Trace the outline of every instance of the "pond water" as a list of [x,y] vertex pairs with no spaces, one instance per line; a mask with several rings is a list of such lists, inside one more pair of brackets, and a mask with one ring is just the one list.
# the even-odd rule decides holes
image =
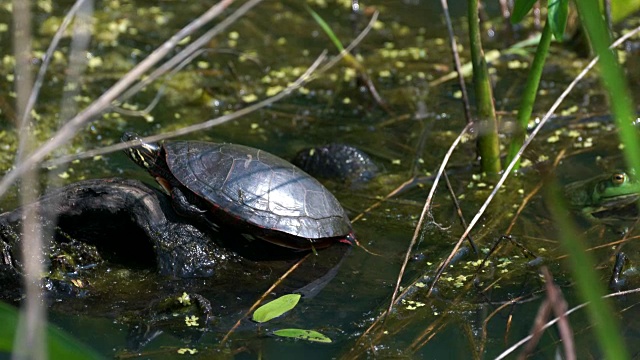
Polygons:
[[[363,4],[363,16],[352,17],[348,1],[306,1],[322,17],[345,45],[354,39],[376,10],[380,12],[378,22],[354,51],[386,104],[377,103],[351,67],[341,62],[283,100],[233,121],[181,137],[187,139],[236,143],[263,149],[290,160],[302,148],[337,142],[355,146],[369,154],[382,171],[372,182],[355,187],[326,180],[325,184],[347,209],[362,248],[322,250],[285,283],[268,294],[267,301],[300,288],[339,265],[335,275],[319,293],[306,297],[288,314],[260,327],[246,318],[223,346],[220,340],[290,263],[264,263],[216,277],[179,280],[119,264],[101,264],[91,276],[87,297],[54,299],[49,320],[107,356],[176,357],[178,348],[191,347],[204,357],[257,358],[371,358],[492,358],[529,333],[544,294],[544,284],[529,254],[542,257],[562,289],[570,308],[580,303],[566,265],[566,258],[542,193],[527,198],[550,173],[565,184],[623,167],[615,128],[608,116],[606,98],[595,75],[587,77],[561,108],[562,113],[525,153],[527,168],[510,179],[471,235],[480,250],[479,256],[470,252],[445,271],[433,294],[426,294],[438,264],[447,257],[463,230],[446,187],[440,185],[430,219],[420,234],[402,281],[402,297],[382,323],[380,316],[388,307],[403,260],[436,171],[451,143],[466,123],[456,80],[434,83],[453,69],[439,3],[432,1],[380,1]],[[155,82],[120,106],[128,111],[108,112],[83,129],[63,151],[75,153],[117,143],[124,131],[134,131],[144,136],[164,133],[233,112],[277,93],[302,74],[325,48],[331,57],[339,52],[299,0],[261,3],[207,44],[206,49],[179,72]],[[208,8],[200,2],[169,0],[160,2],[114,0],[96,2],[88,68],[76,99],[79,109],[86,106],[170,36]],[[137,330],[163,325],[149,305],[181,291],[200,294],[210,300],[214,319],[202,332],[164,331],[143,344],[131,340]],[[87,179],[113,177],[134,178],[151,184],[154,180],[120,151],[68,164],[42,176],[42,183],[55,187]],[[491,180],[478,175],[474,142],[467,138],[455,152],[448,167],[452,187],[468,222],[489,193]],[[497,110],[504,125],[514,119],[532,53],[503,55],[491,64]],[[53,61],[36,108],[35,134],[39,141],[47,140],[58,127],[70,39],[65,37]],[[560,45],[552,49],[535,113],[541,115],[587,62]],[[620,229],[575,216],[582,238],[596,258],[602,282],[607,283],[621,236]],[[34,8],[34,66],[38,64],[71,1],[40,1]],[[0,82],[1,170],[5,174],[13,163],[17,139],[11,94],[12,80]],[[613,300],[619,315],[625,319],[622,330],[633,353],[638,351],[637,297],[633,295]],[[584,311],[571,316],[579,356],[601,357]],[[523,28],[509,34],[499,20],[486,24],[487,49],[504,49],[529,34]],[[334,340],[329,345],[271,337],[271,331],[282,328],[316,329]],[[455,3],[451,9],[464,63],[467,59],[465,4]],[[1,77],[11,79],[11,31],[0,32]],[[556,330],[548,330],[535,351],[537,357],[550,357],[562,346]],[[0,24],[11,23],[10,0],[0,0]],[[17,207],[16,188],[0,201],[3,212]],[[638,79],[636,60],[630,55],[625,65],[631,79]],[[390,192],[412,178],[418,179],[398,195],[381,202]],[[628,240],[623,247],[633,264],[638,245]],[[146,114],[132,114],[151,104],[160,91],[160,101]],[[487,8],[484,13],[490,20],[499,16],[496,8]],[[513,243],[505,240],[489,254],[502,235],[512,235]],[[624,236],[632,240],[639,232],[632,227]],[[478,271],[479,264],[489,253],[488,262]],[[630,81],[636,95],[639,81]],[[516,216],[516,210],[525,201],[524,210]]]

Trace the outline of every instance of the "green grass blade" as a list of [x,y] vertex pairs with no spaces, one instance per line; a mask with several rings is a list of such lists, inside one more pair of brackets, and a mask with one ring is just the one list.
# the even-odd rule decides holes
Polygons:
[[[583,24],[588,32],[592,47],[600,58],[600,71],[603,85],[607,92],[612,109],[613,116],[617,124],[620,138],[624,146],[624,153],[627,165],[634,169],[640,169],[640,144],[633,120],[635,116],[634,109],[623,72],[619,66],[615,54],[609,48],[611,41],[608,31],[601,14],[597,0],[577,0],[576,4]],[[600,310],[590,305],[589,310],[592,321],[596,324],[595,328],[598,340],[602,346],[604,358],[615,359],[625,359],[629,358],[618,328],[608,325],[614,318],[609,309]],[[581,288],[594,286],[594,282],[590,284],[579,284]]]
[[634,126],[635,113],[633,104],[629,94],[628,85],[622,70],[618,65],[614,52],[608,49],[611,43],[608,31],[600,12],[597,0],[580,0],[576,1],[581,19],[589,35],[593,49],[600,58],[600,69],[603,84],[608,93],[613,115],[619,130],[619,135],[624,147],[624,153],[627,165],[634,169],[640,169],[640,143],[637,131]]
[[338,50],[342,52],[345,49],[341,42],[337,37],[328,24],[312,9],[309,6],[305,5],[305,7],[310,14],[313,18],[320,26],[334,44]]

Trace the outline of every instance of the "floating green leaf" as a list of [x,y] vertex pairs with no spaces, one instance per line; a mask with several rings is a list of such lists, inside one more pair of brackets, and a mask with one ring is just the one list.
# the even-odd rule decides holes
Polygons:
[[[50,325],[49,325],[46,332],[47,336],[47,349],[49,357],[53,359],[101,359],[102,357],[86,346],[82,344],[64,332]],[[13,340],[16,335],[16,329],[18,325],[18,310],[2,302],[0,302],[0,340],[0,357],[6,353],[11,353],[13,350]]]
[[514,6],[513,11],[511,17],[511,22],[514,24],[519,23],[528,13],[530,11],[537,0],[516,0]]
[[333,341],[323,334],[313,330],[296,329],[290,328],[292,329],[283,329],[274,331],[273,334],[277,336],[284,337],[294,338],[304,340],[315,342],[327,343],[331,343]]
[[258,308],[254,313],[252,319],[257,322],[262,323],[269,321],[274,318],[278,317],[282,315],[295,307],[302,295],[296,294],[289,294],[283,296],[268,303]]

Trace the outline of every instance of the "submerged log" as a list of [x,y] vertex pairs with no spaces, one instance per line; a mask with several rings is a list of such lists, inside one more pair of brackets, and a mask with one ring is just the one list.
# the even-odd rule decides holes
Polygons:
[[[232,252],[220,248],[213,240],[213,235],[198,228],[174,212],[168,197],[159,191],[139,181],[111,178],[82,181],[50,192],[28,207],[36,207],[40,222],[53,235],[52,239],[46,239],[50,246],[44,249],[44,258],[51,258],[62,244],[79,248],[81,243],[96,247],[99,258],[136,267],[155,267],[160,274],[178,277],[211,276],[219,259],[233,257]],[[21,266],[17,254],[21,241],[20,233],[23,215],[23,208],[0,214],[0,250],[2,254],[0,261],[19,270]],[[74,259],[91,261],[96,259]]]

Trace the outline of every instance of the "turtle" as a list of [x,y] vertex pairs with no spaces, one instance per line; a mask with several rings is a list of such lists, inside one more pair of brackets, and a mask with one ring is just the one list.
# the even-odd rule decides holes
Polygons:
[[198,219],[216,229],[221,225],[230,225],[239,230],[246,238],[263,240],[287,248],[299,250],[321,249],[337,242],[352,244],[356,242],[351,223],[344,209],[332,193],[317,180],[286,160],[262,150],[237,144],[196,141],[166,141],[160,144],[143,142],[137,134],[128,132],[121,137],[124,142],[135,141],[137,145],[126,150],[126,154],[137,164],[146,169],[172,198],[175,210],[182,216]]

